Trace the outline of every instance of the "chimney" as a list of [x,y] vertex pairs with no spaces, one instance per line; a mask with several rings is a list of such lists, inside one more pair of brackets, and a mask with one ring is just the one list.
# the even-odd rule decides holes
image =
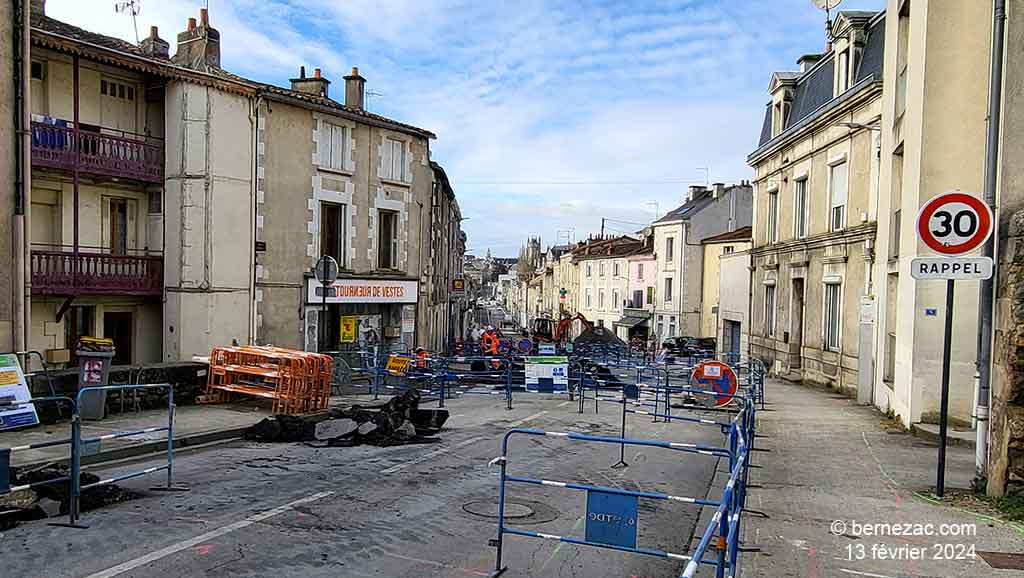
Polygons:
[[716,199],[720,197],[724,192],[724,183],[718,182],[712,184],[713,193],[712,191],[712,197]]
[[307,77],[304,65],[300,69],[300,74],[298,78],[290,79],[292,91],[305,93],[328,99],[330,81],[322,76],[320,68],[315,68],[314,73],[312,77]]
[[815,54],[811,53],[809,54],[805,54],[796,59],[801,73],[805,72],[811,68],[823,58],[824,54]]
[[702,185],[691,185],[688,190],[687,201],[693,200],[699,197],[706,191],[706,187]]
[[46,0],[31,0],[30,5],[30,13],[33,15],[45,15],[45,6]]
[[172,60],[176,64],[196,70],[203,71],[220,68],[220,39],[219,32],[209,24],[208,10],[204,8],[200,10],[198,26],[195,18],[188,18],[186,31],[177,34],[177,50]]
[[140,49],[143,54],[152,58],[158,58],[165,59],[169,58],[169,43],[159,37],[157,26],[151,26],[149,36],[140,42]]
[[365,78],[360,75],[357,67],[353,67],[350,75],[344,77],[345,83],[345,106],[360,110],[364,110],[364,96]]

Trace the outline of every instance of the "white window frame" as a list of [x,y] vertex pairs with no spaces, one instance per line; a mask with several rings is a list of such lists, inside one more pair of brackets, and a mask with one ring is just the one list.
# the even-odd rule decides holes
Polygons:
[[384,168],[383,173],[385,179],[397,182],[409,182],[406,174],[407,166],[407,149],[406,142],[400,139],[388,137],[385,140]]
[[807,192],[808,180],[807,175],[794,180],[794,237],[798,239],[802,239],[807,237],[808,208],[807,197]]
[[[829,205],[828,222],[830,231],[840,231],[846,228],[846,210],[849,198],[849,166],[847,162],[846,154],[829,163]],[[841,203],[837,203],[837,197],[835,184],[837,179],[835,177],[836,171],[839,167],[843,167],[845,174],[844,190],[842,196]]]
[[602,261],[599,264],[599,274],[600,278],[605,276],[605,263],[606,262]]
[[664,279],[664,292],[665,294],[663,299],[664,303],[669,304],[673,303],[673,277],[667,275]]
[[764,326],[763,330],[766,337],[775,337],[776,333],[776,317],[777,295],[775,283],[764,284]]
[[621,306],[620,294],[618,289],[612,289],[612,310],[618,310]]
[[585,294],[586,306],[587,310],[591,309],[592,305],[592,293],[590,288],[586,288]]
[[778,242],[779,218],[779,199],[778,188],[768,190],[767,223],[767,244],[773,244]]
[[671,263],[674,259],[674,237],[669,236],[665,240],[665,255],[666,261]]
[[[586,267],[586,277],[591,278],[592,276],[592,263],[587,262]],[[589,308],[589,303],[588,306]]]
[[637,274],[637,279],[642,281],[643,277],[643,263],[638,263]]
[[598,291],[598,310],[605,310],[605,298],[604,300],[605,292],[601,287]]
[[618,261],[614,261],[616,262],[613,262],[613,277],[619,277],[620,275],[620,264]]
[[[377,257],[377,269],[396,270],[399,268],[399,250],[400,246],[399,237],[400,216],[397,211],[382,209],[378,209],[377,218],[378,220],[376,233],[378,246]],[[380,222],[385,214],[392,220],[392,234],[391,238],[386,240],[382,238],[382,231],[383,227]],[[390,263],[382,264],[380,260],[379,244],[385,242],[390,242]]]
[[347,171],[349,166],[346,162],[349,140],[348,128],[342,125],[325,121],[321,122],[321,134],[324,138],[320,144],[321,158],[320,164],[322,168],[339,171]]
[[[822,309],[822,345],[824,350],[836,352],[841,351],[842,341],[842,280],[826,280],[823,284]],[[834,309],[829,306],[834,304]],[[830,293],[834,290],[834,295]]]

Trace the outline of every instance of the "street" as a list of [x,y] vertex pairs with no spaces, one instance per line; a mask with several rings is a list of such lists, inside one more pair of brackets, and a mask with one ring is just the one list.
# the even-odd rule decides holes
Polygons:
[[[176,461],[176,480],[191,487],[188,493],[154,493],[146,490],[152,479],[131,480],[123,485],[144,493],[140,499],[84,514],[88,530],[52,527],[40,522],[25,524],[4,534],[5,564],[12,578],[41,576],[74,578],[230,576],[377,576],[400,577],[485,576],[494,566],[494,550],[487,542],[496,535],[495,512],[498,486],[497,470],[486,466],[498,453],[501,434],[515,426],[615,435],[621,415],[612,404],[602,405],[600,415],[576,413],[576,404],[554,395],[517,395],[513,411],[504,409],[502,396],[468,395],[449,401],[452,414],[440,444],[391,447],[316,448],[301,444],[263,444],[242,442],[181,454]],[[511,441],[509,472],[532,477],[655,491],[704,498],[718,459],[651,448],[626,450],[627,469],[609,469],[618,458],[618,445],[520,437]],[[506,576],[666,576],[680,573],[680,562],[515,536],[505,536]],[[586,493],[567,489],[510,485],[508,525],[561,535],[582,535]],[[690,504],[641,500],[638,545],[686,554],[699,509]],[[632,415],[628,434],[659,440],[721,443],[719,431],[683,423],[665,424]]]

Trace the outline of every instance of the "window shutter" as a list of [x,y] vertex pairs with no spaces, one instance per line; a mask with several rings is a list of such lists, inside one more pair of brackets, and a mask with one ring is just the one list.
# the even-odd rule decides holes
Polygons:
[[381,172],[382,177],[390,179],[393,178],[392,168],[393,170],[392,159],[392,154],[393,152],[391,140],[388,140],[383,147],[383,154]]
[[344,151],[345,131],[344,127],[331,125],[331,159],[330,164],[331,168],[340,169],[344,169]]

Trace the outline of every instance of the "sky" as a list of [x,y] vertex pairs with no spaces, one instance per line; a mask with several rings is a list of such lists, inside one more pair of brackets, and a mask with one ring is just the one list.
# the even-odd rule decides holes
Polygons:
[[[332,95],[343,101],[343,76],[355,65],[367,80],[368,110],[433,131],[432,158],[445,168],[462,210],[469,252],[513,257],[528,237],[539,236],[545,245],[584,239],[599,232],[604,217],[606,233],[631,233],[682,203],[689,184],[732,183],[754,177],[744,158],[754,149],[768,98],[767,87],[773,70],[794,70],[799,55],[824,49],[824,15],[808,0],[646,0],[638,2],[599,0],[208,0],[211,24],[221,32],[222,67],[252,79],[286,86],[302,65],[320,68],[332,82]],[[135,41],[132,16],[114,11],[120,0],[47,0],[47,15],[87,29]],[[136,0],[139,37],[144,38],[153,24],[173,47],[189,16],[196,17],[205,0]],[[841,9],[881,9],[884,0],[844,0]]]

